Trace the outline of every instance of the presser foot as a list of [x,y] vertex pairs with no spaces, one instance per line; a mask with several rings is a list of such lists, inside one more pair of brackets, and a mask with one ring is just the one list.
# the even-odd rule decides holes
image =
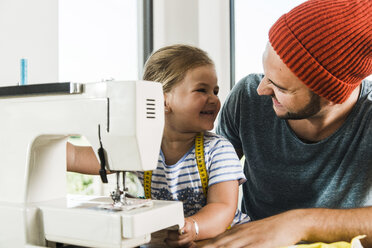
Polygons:
[[[145,207],[149,207],[153,206],[153,203],[151,199],[148,199],[136,198],[128,194],[124,193],[120,195],[119,200],[116,199],[118,199],[116,195],[115,195],[115,199],[113,203],[111,204],[105,204],[100,206],[100,208],[104,208],[104,209],[116,211],[122,211],[135,209]],[[111,195],[115,194],[113,191]]]
[[[110,195],[114,203],[110,204],[104,204],[103,208],[112,210],[116,211],[129,210],[144,207],[149,207],[153,205],[153,202],[149,199],[144,199],[135,197],[130,194],[129,194],[128,190],[125,186],[125,172],[120,172],[116,172],[116,188]],[[122,173],[122,190],[119,185],[120,175]]]

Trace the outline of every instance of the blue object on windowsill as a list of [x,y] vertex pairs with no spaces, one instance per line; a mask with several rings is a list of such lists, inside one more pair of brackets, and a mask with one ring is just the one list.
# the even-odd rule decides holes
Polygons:
[[26,85],[27,83],[27,59],[23,58],[20,61],[20,85]]

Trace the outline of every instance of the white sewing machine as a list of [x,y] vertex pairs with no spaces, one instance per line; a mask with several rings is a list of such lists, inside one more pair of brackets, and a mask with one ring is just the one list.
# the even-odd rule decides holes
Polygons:
[[[107,82],[83,84],[69,83],[60,83],[4,87],[0,87],[0,243],[0,247],[55,247],[57,243],[91,247],[110,247],[114,248],[133,247],[149,242],[151,233],[174,225],[183,226],[184,220],[182,202],[152,201],[154,205],[130,210],[115,211],[99,208],[102,204],[110,205],[114,201],[109,197],[98,197],[87,199],[83,197],[68,201],[66,197],[66,140],[71,135],[82,135],[87,138],[105,167],[100,172],[107,170],[119,172],[124,171],[142,171],[155,169],[158,158],[164,123],[164,108],[162,88],[159,83],[139,81],[134,82]],[[98,154],[98,149],[102,149],[101,158]]]

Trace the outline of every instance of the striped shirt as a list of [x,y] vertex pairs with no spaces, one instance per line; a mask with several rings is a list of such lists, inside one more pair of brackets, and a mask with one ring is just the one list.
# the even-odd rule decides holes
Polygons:
[[[206,205],[206,198],[203,193],[201,181],[195,156],[195,145],[174,165],[166,165],[164,156],[162,150],[160,153],[157,168],[152,172],[151,193],[152,199],[165,200],[178,200],[183,202],[184,211],[185,217],[193,215],[199,211],[202,207]],[[215,184],[227,181],[238,180],[240,185],[246,181],[239,159],[236,154],[234,148],[228,140],[221,136],[209,132],[205,132],[204,137],[204,156],[207,172],[209,177],[208,186],[209,187]],[[242,213],[237,209],[232,225],[248,222],[251,219],[246,215]],[[138,176],[143,185],[143,172],[139,172]]]

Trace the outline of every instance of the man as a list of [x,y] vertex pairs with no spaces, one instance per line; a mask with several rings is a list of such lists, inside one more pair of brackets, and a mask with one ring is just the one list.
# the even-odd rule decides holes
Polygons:
[[269,32],[269,41],[263,56],[264,75],[250,75],[240,81],[232,90],[221,112],[217,132],[225,136],[231,141],[240,157],[245,156],[244,171],[248,180],[243,186],[242,210],[255,221],[235,227],[213,240],[207,247],[276,247],[292,245],[301,241],[310,242],[320,241],[329,242],[344,240],[349,241],[360,233],[368,236],[361,242],[370,248],[372,244],[372,83],[363,79],[372,73],[372,0],[309,0],[278,19]]

